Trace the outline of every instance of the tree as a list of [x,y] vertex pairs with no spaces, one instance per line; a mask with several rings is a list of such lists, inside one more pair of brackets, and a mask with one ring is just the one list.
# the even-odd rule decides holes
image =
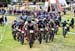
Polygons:
[[7,7],[7,5],[12,1],[10,0],[0,0],[0,7]]
[[0,2],[9,4],[11,1],[12,0],[0,0]]

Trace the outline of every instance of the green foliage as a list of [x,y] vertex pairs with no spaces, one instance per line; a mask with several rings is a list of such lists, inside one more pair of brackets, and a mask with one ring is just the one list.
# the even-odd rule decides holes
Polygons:
[[10,0],[0,0],[0,2],[6,3],[10,3],[12,1]]
[[30,0],[28,1],[32,1],[34,0]]

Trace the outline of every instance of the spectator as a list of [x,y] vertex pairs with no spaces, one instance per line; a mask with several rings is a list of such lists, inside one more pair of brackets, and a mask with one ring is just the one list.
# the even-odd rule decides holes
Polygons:
[[36,5],[36,0],[33,0],[33,4]]
[[66,11],[65,7],[63,11],[64,15],[66,15]]
[[50,12],[50,6],[48,6],[48,12]]
[[74,18],[75,16],[75,9],[74,11]]
[[7,24],[7,16],[2,15],[4,16],[2,16],[4,23],[5,24]]
[[74,18],[72,18],[70,25],[73,29],[74,27]]
[[70,20],[67,20],[67,31],[70,32]]

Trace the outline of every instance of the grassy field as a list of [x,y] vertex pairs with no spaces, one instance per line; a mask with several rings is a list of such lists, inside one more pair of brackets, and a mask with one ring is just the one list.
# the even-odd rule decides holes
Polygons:
[[[8,23],[9,21],[8,25],[4,26],[1,27],[0,25],[0,40],[1,40],[2,37],[2,41],[0,41],[0,46],[0,51],[75,51],[75,35],[73,34],[67,34],[67,37],[65,38],[63,38],[62,34],[62,30],[63,29],[59,28],[58,35],[55,35],[55,38],[53,42],[47,43],[47,44],[43,41],[44,42],[40,45],[37,40],[35,42],[32,49],[30,49],[27,41],[26,40],[24,45],[22,45],[18,42],[13,40],[11,32],[11,27],[10,23],[16,18],[14,16],[10,16],[9,15],[8,20],[9,18]],[[73,16],[73,14],[69,12],[70,13],[66,13],[68,14],[64,16],[61,18],[64,20],[71,19]],[[72,31],[70,32],[75,32],[75,28],[70,30]],[[2,33],[1,31],[2,28]]]

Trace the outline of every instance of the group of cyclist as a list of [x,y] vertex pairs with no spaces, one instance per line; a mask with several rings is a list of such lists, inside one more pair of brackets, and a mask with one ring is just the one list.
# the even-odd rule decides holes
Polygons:
[[62,22],[61,23],[61,19],[62,21],[61,16],[59,12],[57,14],[52,12],[51,13],[43,12],[42,13],[38,12],[38,14],[34,13],[36,14],[30,14],[32,13],[30,12],[27,13],[31,13],[27,15],[25,14],[26,15],[23,14],[19,17],[17,18],[19,18],[18,21],[16,20],[15,19],[12,25],[12,33],[14,40],[18,40],[23,46],[25,38],[29,43],[30,48],[32,48],[33,44],[34,44],[35,40],[38,40],[39,44],[41,44],[43,39],[44,41],[45,39],[46,44],[47,43],[54,40],[54,36],[58,34],[57,33],[59,29],[59,26],[60,28],[62,24],[63,29],[62,27],[63,33],[64,38],[65,38],[68,31],[69,31],[69,28],[70,26],[75,27],[73,26],[74,24],[74,19],[71,20],[72,24],[68,24],[66,21]]

